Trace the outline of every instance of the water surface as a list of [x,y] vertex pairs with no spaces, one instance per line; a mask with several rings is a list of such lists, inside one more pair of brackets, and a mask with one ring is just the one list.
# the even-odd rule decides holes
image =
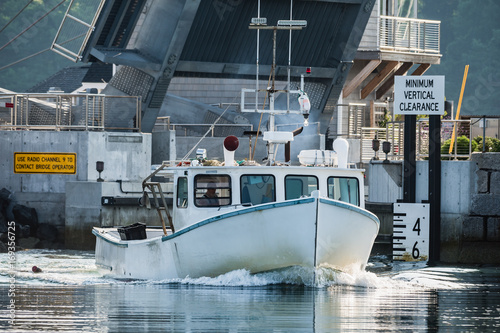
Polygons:
[[[244,270],[233,271],[215,278],[181,279],[157,281],[127,281],[108,278],[95,267],[93,252],[31,250],[16,253],[14,297],[7,296],[13,287],[9,284],[8,254],[0,254],[0,329],[11,332],[289,332],[442,332],[500,331],[500,267],[429,267],[422,263],[393,263],[384,257],[372,257],[367,271],[348,274],[324,270],[317,271],[318,285],[308,286],[301,283],[310,272],[298,269],[252,275]],[[13,298],[15,302],[15,317],[11,322],[9,305]],[[35,274],[30,269],[35,264],[44,271]]]

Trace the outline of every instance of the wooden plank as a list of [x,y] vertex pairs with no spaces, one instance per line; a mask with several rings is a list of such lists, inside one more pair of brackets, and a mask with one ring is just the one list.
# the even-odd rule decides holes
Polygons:
[[351,81],[347,83],[343,90],[343,98],[345,98],[349,96],[377,67],[381,62],[381,60],[371,60]]
[[365,99],[380,83],[384,81],[391,72],[401,64],[397,61],[389,61],[385,67],[362,89],[361,94],[361,99]]
[[414,76],[419,76],[424,74],[431,66],[431,64],[425,63],[421,64],[420,64],[418,68],[410,75]]
[[379,99],[394,86],[394,77],[397,76],[401,75],[405,75],[408,71],[413,65],[413,62],[405,62],[398,68],[384,84],[376,91],[376,99]]

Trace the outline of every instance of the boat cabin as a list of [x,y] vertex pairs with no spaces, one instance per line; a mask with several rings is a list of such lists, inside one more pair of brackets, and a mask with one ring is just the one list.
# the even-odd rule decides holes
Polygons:
[[204,219],[221,214],[233,209],[270,203],[276,203],[311,196],[312,192],[318,190],[322,196],[364,208],[364,199],[363,171],[358,169],[344,169],[320,167],[288,166],[275,166],[271,167],[253,166],[239,166],[219,167],[205,166],[191,167],[168,167],[156,175],[166,177],[172,185],[172,215],[173,225],[176,231]]

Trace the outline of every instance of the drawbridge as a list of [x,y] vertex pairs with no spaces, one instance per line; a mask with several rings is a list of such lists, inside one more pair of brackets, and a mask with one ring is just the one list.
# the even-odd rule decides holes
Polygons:
[[[301,75],[310,67],[305,86],[311,101],[311,119],[320,123],[321,132],[325,133],[332,114],[332,105],[336,105],[350,69],[357,49],[375,2],[371,0],[292,1],[288,0],[234,1],[216,0],[212,1],[188,0],[164,1],[142,0],[95,0],[85,1],[86,11],[78,10],[81,1],[72,0],[52,46],[54,51],[74,61],[89,62],[98,61],[120,65],[103,92],[110,95],[139,96],[142,103],[141,128],[143,132],[151,132],[159,115],[167,115],[173,120],[197,122],[207,114],[215,112],[213,106],[206,105],[170,94],[169,87],[174,77],[191,77],[217,79],[253,79],[257,76],[265,82],[273,69],[277,80],[286,81],[289,74],[291,84],[297,86]],[[276,47],[285,51],[276,53],[276,67],[272,68],[273,54],[272,31],[261,30],[260,43],[256,43],[256,31],[249,28],[250,22],[261,12],[270,25],[287,18],[307,21],[307,27],[298,33],[279,32],[276,37]],[[234,118],[226,117],[226,123],[234,122]]]

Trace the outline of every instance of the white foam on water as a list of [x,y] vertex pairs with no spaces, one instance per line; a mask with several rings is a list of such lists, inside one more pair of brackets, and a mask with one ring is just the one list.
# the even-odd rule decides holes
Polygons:
[[318,268],[316,276],[316,285],[319,287],[344,286],[358,287],[369,288],[375,288],[379,287],[381,280],[373,273],[358,269],[343,271],[338,271],[322,268]]
[[[359,288],[390,290],[415,289],[454,289],[458,290],[468,288],[474,284],[464,279],[464,275],[477,273],[477,269],[450,267],[427,267],[425,263],[394,263],[391,270],[377,274],[356,268],[349,269],[343,272],[327,267],[321,267],[315,270],[298,267],[293,267],[272,271],[254,274],[244,269],[237,270],[214,277],[187,278],[166,280],[125,280],[115,279],[105,276],[103,272],[96,267],[94,253],[90,252],[59,250],[30,250],[16,252],[15,270],[16,284],[27,285],[83,285],[106,284],[179,284],[209,286],[249,287],[283,284],[310,286],[320,288],[332,288],[344,286]],[[0,285],[7,285],[10,281],[9,258],[7,254],[0,254]],[[31,269],[35,265],[42,269],[42,273],[33,273]]]
[[322,288],[334,285],[344,285],[368,288],[376,288],[379,284],[379,278],[373,273],[359,270],[355,272],[345,273],[324,266],[315,270],[297,266],[267,272],[252,274],[247,270],[242,269],[229,272],[216,277],[208,277],[176,279],[151,282],[156,283],[177,283],[193,285],[218,286],[245,287],[261,286],[283,284],[312,286]]
[[268,279],[262,276],[256,275],[252,275],[248,270],[242,269],[229,272],[216,277],[207,277],[193,278],[187,277],[182,279],[164,280],[159,282],[164,283],[176,283],[194,285],[217,286],[262,286],[272,284]]

